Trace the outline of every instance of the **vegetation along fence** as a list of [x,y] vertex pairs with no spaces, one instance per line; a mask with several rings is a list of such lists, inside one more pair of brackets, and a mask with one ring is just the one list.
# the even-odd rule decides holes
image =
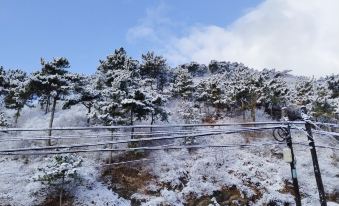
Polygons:
[[[113,153],[130,151],[144,151],[165,150],[188,149],[211,148],[226,148],[233,149],[255,147],[261,147],[269,145],[286,144],[289,149],[286,155],[290,157],[283,157],[290,165],[295,194],[296,205],[301,205],[301,201],[295,163],[296,159],[293,150],[293,145],[299,145],[306,146],[310,148],[319,195],[321,205],[326,205],[325,193],[320,171],[317,155],[316,148],[332,149],[339,150],[339,148],[322,145],[315,145],[313,133],[327,136],[338,139],[339,135],[338,131],[339,125],[313,122],[307,120],[302,121],[266,122],[231,123],[221,124],[187,124],[165,125],[146,125],[124,126],[77,127],[49,128],[1,128],[0,131],[0,156],[21,155],[30,156],[47,155],[71,153],[92,153],[108,155],[108,165],[123,164],[138,161],[146,161],[150,159],[143,159],[121,162],[113,162],[112,157]],[[256,133],[266,131],[272,132],[273,141],[256,143],[232,144],[197,144],[195,140],[202,137],[217,138],[224,134],[246,133],[251,132]],[[291,134],[291,130],[296,130],[305,134],[309,143],[301,142],[292,142],[293,138]],[[51,146],[46,146],[49,142],[53,142]]]

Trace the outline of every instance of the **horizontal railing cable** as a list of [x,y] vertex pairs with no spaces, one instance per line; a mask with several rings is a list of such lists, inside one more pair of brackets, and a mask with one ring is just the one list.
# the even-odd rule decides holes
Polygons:
[[80,134],[76,135],[66,135],[46,136],[24,136],[26,137],[16,136],[12,137],[0,138],[0,142],[9,141],[13,141],[34,140],[45,140],[54,139],[58,140],[69,139],[95,139],[109,137],[114,137],[135,136],[147,136],[166,135],[181,134],[196,133],[203,132],[201,131],[208,132],[223,131],[225,130],[215,129],[211,129],[209,130],[189,130],[171,131],[154,132],[145,133],[135,132],[118,132],[120,133],[115,132],[110,134],[103,134],[99,133],[92,135],[84,135]]
[[117,126],[105,126],[83,127],[66,127],[44,128],[2,128],[1,127],[0,132],[9,132],[20,131],[24,132],[43,131],[56,130],[54,131],[71,130],[90,130],[111,129],[121,129],[142,128],[162,128],[183,127],[204,127],[225,126],[232,126],[263,125],[276,125],[293,123],[294,124],[305,124],[305,122],[303,121],[298,121],[288,122],[290,121],[279,122],[273,121],[275,122],[254,122],[238,123],[234,123],[212,124],[183,124],[161,125],[139,125]]
[[[215,145],[208,145],[210,144],[202,145],[191,145],[171,146],[167,146],[141,147],[129,148],[107,149],[98,149],[76,150],[57,151],[41,152],[30,152],[4,153],[0,152],[1,155],[50,155],[61,154],[78,153],[82,153],[105,152],[120,152],[141,151],[139,150],[145,151],[166,150],[187,149],[191,149],[214,148],[238,148],[257,147],[273,145],[285,145],[285,143],[279,142],[268,142],[270,143],[252,144],[237,144]],[[335,150],[339,150],[339,147],[330,147],[322,145],[318,145],[315,147],[322,148],[323,148]],[[306,147],[309,145],[301,142],[297,142],[293,144],[301,145]]]
[[149,151],[156,150],[162,150],[183,149],[191,149],[212,148],[220,148],[235,147],[239,148],[252,147],[258,147],[262,146],[275,145],[284,144],[286,143],[274,142],[268,142],[270,143],[252,144],[235,144],[213,145],[208,145],[210,144],[202,145],[191,145],[169,146],[164,146],[145,147],[125,148],[101,149],[93,149],[71,150],[55,151],[41,152],[10,152],[6,152],[0,151],[1,156],[2,155],[41,155],[60,154],[76,153],[101,152],[124,152],[133,151],[144,150],[142,151],[151,150]]
[[109,141],[94,143],[77,144],[73,145],[69,145],[49,146],[43,147],[21,148],[1,150],[0,149],[0,153],[3,152],[16,152],[21,151],[40,150],[63,149],[69,148],[68,149],[74,148],[85,147],[95,146],[106,145],[122,144],[125,143],[130,143],[144,141],[166,140],[174,139],[178,139],[194,137],[199,137],[215,135],[222,134],[231,134],[243,132],[257,131],[271,129],[277,128],[281,128],[282,126],[276,127],[278,126],[272,126],[270,127],[266,127],[250,128],[242,129],[228,130],[215,132],[191,134],[189,135],[164,136],[151,138],[143,138],[133,139],[123,140],[113,141]]

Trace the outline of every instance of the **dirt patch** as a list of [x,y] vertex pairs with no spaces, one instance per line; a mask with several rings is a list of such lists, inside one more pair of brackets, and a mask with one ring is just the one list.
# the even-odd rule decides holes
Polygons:
[[[45,199],[45,201],[39,206],[60,206],[59,202],[60,200],[59,201],[59,196],[50,196]],[[63,199],[62,200],[62,206],[73,206],[73,196],[68,195],[64,195]]]
[[[133,194],[138,192],[140,193],[144,193],[146,187],[149,181],[155,178],[146,170],[142,166],[142,162],[137,162],[132,164],[127,164],[115,165],[105,168],[102,173],[102,179],[108,186],[111,189],[122,197],[126,199],[130,199]],[[141,153],[135,153],[131,152],[120,156],[115,157],[113,162],[129,161],[136,160],[146,157]]]
[[[261,196],[261,194],[258,189],[258,194],[255,195],[251,197],[246,197],[246,195],[242,196],[242,195],[239,189],[234,185],[233,186],[224,188],[219,191],[215,191],[212,196],[205,196],[198,198],[190,197],[185,205],[190,206],[206,206],[213,203],[213,199],[215,199],[221,206],[225,206],[248,205],[251,203],[255,202],[255,200]],[[257,192],[256,190],[255,193]]]
[[[284,182],[284,187],[278,191],[283,194],[292,194],[295,198],[296,193],[295,193],[293,184],[290,181],[286,180]],[[300,194],[301,198],[307,197],[306,196],[306,195],[300,191],[299,190]]]
[[327,202],[328,201],[330,201],[334,202],[339,203],[339,191],[333,191],[335,192],[326,195]]
[[213,124],[217,122],[218,118],[217,116],[208,115],[202,118],[202,123],[204,123]]

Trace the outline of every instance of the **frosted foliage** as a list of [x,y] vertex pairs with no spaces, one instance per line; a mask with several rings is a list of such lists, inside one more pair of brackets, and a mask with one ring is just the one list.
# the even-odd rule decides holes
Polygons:
[[41,174],[38,174],[36,180],[45,183],[49,185],[54,185],[67,184],[72,183],[72,182],[78,175],[78,169],[81,165],[82,160],[81,158],[71,154],[69,155],[59,155],[46,159],[47,163],[49,164],[42,168],[39,168],[39,171],[41,171]]
[[9,125],[6,115],[2,112],[0,112],[0,127],[5,127],[9,126]]
[[[139,62],[129,57],[124,49],[120,47],[101,61],[94,75],[73,74],[68,71],[70,64],[66,58],[55,58],[50,61],[41,60],[41,70],[29,75],[20,70],[6,70],[0,66],[0,120],[2,149],[45,147],[46,132],[11,132],[3,127],[15,126],[20,128],[47,128],[50,124],[50,116],[54,117],[54,127],[65,127],[115,125],[153,125],[170,124],[178,126],[169,129],[157,126],[145,129],[141,128],[134,129],[135,135],[128,129],[115,130],[113,140],[110,131],[106,130],[53,131],[53,146],[82,145],[79,149],[108,149],[110,141],[152,137],[169,137],[165,140],[143,141],[138,145],[148,147],[165,145],[186,146],[229,145],[222,148],[206,147],[202,148],[147,150],[143,152],[119,153],[113,152],[113,161],[120,164],[111,165],[109,170],[106,164],[110,152],[92,153],[83,153],[53,157],[22,155],[0,157],[0,205],[16,205],[20,206],[41,205],[61,188],[67,191],[74,205],[275,205],[294,205],[294,199],[291,184],[290,165],[283,161],[282,154],[285,144],[276,145],[271,131],[250,132],[230,134],[210,133],[227,129],[223,126],[181,127],[176,124],[217,124],[250,121],[266,122],[281,118],[282,107],[295,108],[299,119],[337,123],[339,119],[339,74],[316,79],[292,76],[289,72],[272,69],[255,70],[238,62],[212,61],[207,65],[192,62],[172,68],[166,64],[166,59],[151,52],[145,53]],[[306,143],[307,139],[302,128],[294,128],[301,125],[293,125],[292,135],[297,162],[296,163],[303,205],[319,205],[318,196],[311,158],[308,147],[297,143]],[[316,148],[326,193],[332,198],[338,194],[339,155],[337,151],[326,147],[338,148],[338,142],[327,132],[325,136],[314,133],[315,144],[323,147]],[[123,166],[126,171],[111,182],[111,169],[119,169]],[[114,148],[125,149],[138,144],[114,144]],[[209,133],[209,136],[187,137],[185,133]],[[299,108],[304,105],[309,109],[307,114],[301,113]],[[12,119],[20,115],[20,120],[15,124],[11,123]],[[252,143],[252,147],[230,147]],[[227,130],[239,129],[239,126],[229,126]],[[99,146],[86,146],[81,144],[95,144],[99,142]],[[48,151],[68,151],[65,148]],[[47,114],[53,108],[56,113]],[[173,135],[178,135],[179,139],[172,139]],[[129,191],[127,195],[120,191]],[[333,127],[331,132],[338,132]],[[150,135],[145,133],[152,131]]]
[[191,74],[189,73],[187,69],[178,69],[176,72],[176,77],[173,86],[173,93],[185,99],[190,98],[193,92],[194,88],[194,86]]

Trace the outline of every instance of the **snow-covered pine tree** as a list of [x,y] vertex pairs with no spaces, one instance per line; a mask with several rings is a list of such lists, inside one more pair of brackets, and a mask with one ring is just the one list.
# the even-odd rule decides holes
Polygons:
[[229,104],[229,100],[225,94],[224,91],[225,91],[222,84],[216,80],[213,81],[208,84],[207,92],[209,93],[208,97],[208,101],[216,110],[217,114],[225,109]]
[[324,79],[320,79],[314,82],[314,96],[312,99],[312,115],[316,120],[317,121],[322,121],[331,122],[332,119],[335,118],[335,114],[337,107],[338,106],[336,101],[332,101],[336,98],[332,98],[333,96],[333,91],[329,89],[328,84],[328,82]]
[[[194,124],[201,123],[203,117],[199,110],[199,106],[193,102],[186,100],[182,100],[179,105],[178,116],[183,120],[185,124]],[[195,138],[193,137],[185,137],[184,142],[184,144],[193,144],[195,140]]]
[[[167,81],[167,74],[166,76],[167,70],[167,66],[166,61],[162,56],[158,56],[153,53],[155,52],[147,52],[146,54],[142,54],[142,62],[140,66],[140,74],[143,78],[147,78],[154,79],[156,83],[156,87],[158,90],[162,90]],[[153,84],[151,80],[151,85],[153,89]]]
[[238,106],[240,107],[243,112],[243,118],[245,121],[245,111],[250,109],[252,121],[255,121],[256,117],[256,110],[257,102],[260,98],[263,85],[263,80],[259,77],[258,72],[243,66],[239,66],[233,71],[229,74],[230,87],[233,88],[233,97]]
[[[133,125],[136,120],[140,120],[139,121],[147,119],[148,115],[153,111],[151,100],[147,94],[143,91],[139,89],[135,89],[134,91],[129,93],[126,97],[126,98],[121,101],[121,103],[123,114],[126,120],[128,120],[126,123],[130,125]],[[133,139],[134,128],[132,128],[131,131],[131,139]],[[135,147],[136,145],[135,143],[131,143],[130,142],[129,147]]]
[[126,94],[125,92],[115,88],[111,87],[112,88],[107,88],[101,91],[101,94],[99,100],[95,101],[94,105],[93,106],[94,110],[91,112],[90,116],[95,122],[99,124],[103,124],[107,126],[116,125],[121,125],[126,124],[127,120],[125,118],[122,108],[121,102],[124,98]]
[[331,92],[331,98],[338,98],[339,96],[339,74],[337,75],[333,75],[329,76],[326,78],[326,82],[328,86],[328,88]]
[[265,69],[260,72],[260,77],[263,81],[263,86],[261,94],[262,94],[260,100],[259,98],[258,102],[260,105],[265,107],[265,110],[269,112],[272,117],[277,117],[275,118],[279,119],[282,117],[278,114],[275,114],[275,111],[281,111],[282,107],[287,105],[288,97],[290,91],[285,80],[285,76],[287,75],[288,71],[279,72],[279,71]]
[[200,64],[196,62],[190,62],[190,63],[179,65],[179,68],[186,69],[187,69],[190,74],[194,77],[201,77],[205,75],[206,73],[207,75],[208,70],[207,66],[203,64]]
[[14,124],[16,125],[22,109],[25,105],[32,106],[29,101],[31,97],[32,93],[30,89],[30,81],[27,75],[24,71],[16,69],[17,70],[8,70],[6,73],[5,86],[6,94],[4,98],[5,107],[7,108],[16,110],[14,117]]
[[153,96],[150,103],[151,103],[150,108],[151,106],[151,125],[153,125],[154,124],[156,120],[160,119],[160,121],[167,121],[170,113],[166,110],[165,105],[166,101],[167,101],[164,97],[164,96],[157,94],[158,95],[153,95]]
[[96,84],[96,80],[94,76],[89,76],[79,75],[76,80],[77,80],[73,86],[72,93],[66,96],[65,101],[63,107],[63,109],[67,109],[74,105],[78,104],[82,104],[87,110],[87,123],[89,126],[90,122],[90,115],[92,111],[93,106],[100,96],[100,92],[97,88]]
[[[163,90],[158,90],[153,88],[153,87],[149,82],[150,78],[141,78],[138,82],[138,86],[139,86],[138,90],[144,92],[146,99],[145,103],[146,102],[150,108],[150,111],[147,118],[147,120],[149,116],[151,125],[153,125],[154,124],[156,120],[165,121],[167,121],[170,113],[166,110],[165,105],[167,101],[167,96]],[[152,127],[151,130],[152,132]]]
[[312,79],[304,77],[299,77],[297,81],[298,82],[295,87],[294,90],[295,91],[293,95],[293,103],[300,106],[301,105],[307,106],[307,110],[311,110],[311,104],[314,98],[314,79]]
[[339,119],[339,74],[335,75],[332,75],[326,78],[326,81],[328,86],[327,88],[331,91],[330,95],[330,99],[329,100],[331,105],[335,107],[337,109],[333,112],[335,113],[335,117],[338,121]]
[[[111,87],[113,82],[118,78],[119,79],[122,74],[122,71],[127,72],[130,77],[138,77],[139,75],[138,66],[138,62],[127,55],[126,50],[125,52],[124,48],[120,48],[115,50],[113,54],[107,56],[105,60],[100,60],[100,64],[97,70],[96,76],[97,74],[99,79],[98,82],[98,88],[101,89],[105,87]],[[125,87],[126,89],[129,85],[128,79],[124,79],[126,80],[124,82],[120,80],[120,89],[124,90]]]
[[143,91],[142,91],[138,89],[131,93],[124,99],[121,102],[122,107],[124,111],[124,113],[129,115],[129,125],[133,125],[133,124],[135,120],[139,120],[146,119],[148,115],[153,111],[152,107],[151,100],[147,94]]
[[[1,65],[0,67],[0,109],[2,109],[3,105],[3,96],[5,93],[5,88],[4,90],[5,82],[5,71],[3,67]],[[8,121],[4,113],[1,110],[0,115],[0,127],[7,127],[8,125]]]
[[191,75],[188,71],[187,69],[178,68],[176,71],[176,74],[173,86],[173,96],[182,97],[182,98],[187,100],[191,98],[194,91],[194,86],[193,79]]
[[183,119],[185,124],[189,124],[200,123],[202,118],[202,115],[200,114],[198,105],[193,102],[184,100],[180,102],[179,107],[178,114],[181,119]]
[[[207,84],[208,84],[206,80],[203,80],[199,82],[195,88],[195,90],[193,94],[193,97],[194,101],[198,103],[200,115],[201,114],[204,112],[206,112],[206,108],[208,113],[209,110],[208,109],[209,106],[206,103],[209,97],[209,93],[207,91]],[[202,108],[204,108],[204,111],[202,111]]]
[[78,172],[80,166],[81,167],[82,160],[80,157],[70,154],[65,155],[58,155],[51,157],[47,159],[48,164],[44,167],[38,168],[39,173],[35,179],[33,180],[38,181],[47,186],[47,188],[51,194],[57,192],[59,195],[59,205],[61,206],[63,201],[63,196],[66,192],[70,192],[74,188],[81,178]]
[[6,73],[3,67],[1,65],[0,67],[0,99],[5,93],[5,88],[6,80],[5,82],[6,77]]
[[[51,62],[47,62],[43,59],[41,59],[41,67],[42,65],[41,71],[35,72],[31,77],[32,89],[36,95],[40,97],[43,96],[47,96],[48,102],[49,105],[52,99],[52,104],[51,115],[49,123],[49,128],[52,128],[57,101],[69,94],[74,85],[74,83],[77,79],[77,75],[73,75],[66,70],[70,67],[69,61],[63,57],[61,58],[54,58]],[[47,135],[51,136],[52,133],[50,129]],[[51,145],[51,140],[49,140],[47,145]]]
[[124,110],[126,110],[126,105],[122,105],[122,101],[125,99],[131,99],[131,96],[133,96],[135,91],[139,86],[139,76],[138,65],[137,61],[132,59],[133,58],[128,57],[124,49],[120,47],[120,49],[115,50],[114,54],[107,56],[106,60],[101,60],[96,74],[97,78],[97,87],[101,90],[101,94],[99,99],[94,106],[96,109],[92,114],[93,117],[102,122],[106,125],[121,124],[126,124],[130,123],[130,117],[127,117],[130,113],[127,116]]
[[209,72],[212,74],[221,74],[226,72],[230,72],[235,69],[240,67],[244,67],[243,65],[236,62],[230,63],[232,62],[219,61],[213,60],[209,63],[208,68]]
[[312,107],[312,116],[317,120],[315,121],[330,122],[331,119],[335,117],[336,106],[330,103],[332,102],[328,99],[323,97],[319,97],[313,102]]

